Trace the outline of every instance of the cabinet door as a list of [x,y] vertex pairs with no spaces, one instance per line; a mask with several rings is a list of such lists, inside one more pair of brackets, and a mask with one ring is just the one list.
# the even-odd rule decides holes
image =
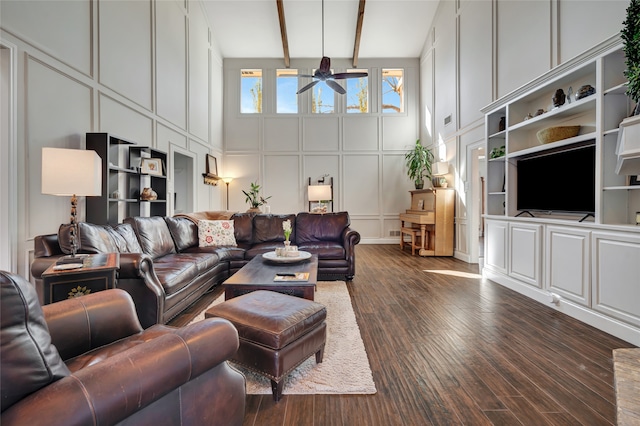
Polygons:
[[548,290],[558,294],[564,298],[586,306],[590,306],[590,232],[568,227],[548,226],[545,232],[545,261],[546,281]]
[[607,315],[640,327],[640,236],[622,233],[593,232],[592,241],[594,262],[592,271],[593,277],[592,308]]
[[498,272],[507,273],[507,268],[506,249],[507,245],[508,223],[503,221],[497,221],[487,220],[486,227],[485,258],[485,266]]
[[541,242],[542,226],[516,223],[511,223],[509,229],[510,250],[509,255],[509,269],[508,273],[510,276],[535,287],[542,288],[541,269]]

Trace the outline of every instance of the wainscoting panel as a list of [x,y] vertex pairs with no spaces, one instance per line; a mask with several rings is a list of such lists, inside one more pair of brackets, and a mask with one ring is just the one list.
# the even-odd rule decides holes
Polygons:
[[99,131],[114,134],[118,136],[135,142],[140,145],[149,146],[153,146],[153,122],[151,118],[146,116],[106,95],[100,93],[99,98]]
[[[156,8],[156,85],[157,113],[182,129],[186,129],[187,101],[187,69],[186,65],[187,53],[187,38],[186,19],[183,11],[177,2],[168,1],[155,2]],[[176,57],[184,60],[176,61]]]
[[268,151],[299,151],[300,131],[299,127],[300,119],[296,116],[290,117],[264,117],[264,149]]
[[[151,2],[104,2],[94,3],[98,9],[98,18],[100,34],[98,38],[100,55],[98,76],[100,83],[148,110],[152,110],[152,65]],[[58,4],[63,2],[54,2]]]
[[541,249],[542,225],[515,224],[511,223],[509,226],[510,253],[509,251],[509,275],[538,288],[542,288],[541,269]]

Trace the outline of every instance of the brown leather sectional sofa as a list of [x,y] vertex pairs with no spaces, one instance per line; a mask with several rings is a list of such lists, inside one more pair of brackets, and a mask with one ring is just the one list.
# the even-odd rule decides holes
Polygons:
[[[206,212],[207,214],[197,214],[172,217],[134,217],[125,219],[123,224],[112,226],[97,225],[84,222],[79,224],[79,253],[120,252],[120,268],[116,287],[126,290],[133,298],[142,326],[146,328],[154,324],[165,324],[193,303],[212,287],[220,283],[237,271],[254,257],[282,245],[284,240],[282,222],[289,219],[292,225],[291,243],[318,256],[318,279],[352,279],[355,273],[355,246],[360,240],[360,234],[350,227],[350,219],[347,212],[320,214],[303,213],[282,215],[220,212]],[[35,240],[35,258],[30,269],[38,287],[42,287],[42,274],[50,264],[63,255],[71,252],[67,228],[63,226],[58,234],[37,236]],[[233,219],[237,246],[219,246],[199,247],[197,220],[199,217]]]

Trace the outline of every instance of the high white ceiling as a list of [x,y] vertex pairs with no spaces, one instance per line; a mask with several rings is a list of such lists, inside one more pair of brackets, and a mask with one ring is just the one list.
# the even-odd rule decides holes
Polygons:
[[[276,0],[203,0],[210,22],[214,38],[223,58],[284,58]],[[430,26],[440,0],[366,0],[358,58],[416,58],[420,56]],[[322,54],[322,0],[283,0],[290,58],[320,58]],[[352,58],[354,46],[359,0],[324,0],[324,55],[334,58]]]

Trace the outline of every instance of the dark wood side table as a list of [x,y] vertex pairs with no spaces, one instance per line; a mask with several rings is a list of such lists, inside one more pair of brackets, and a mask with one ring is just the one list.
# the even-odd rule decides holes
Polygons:
[[84,255],[82,267],[71,269],[57,269],[58,266],[67,267],[64,265],[51,265],[42,275],[44,290],[44,304],[52,303],[70,298],[83,296],[83,295],[116,287],[116,274],[119,267],[119,253],[105,253],[105,254]]

